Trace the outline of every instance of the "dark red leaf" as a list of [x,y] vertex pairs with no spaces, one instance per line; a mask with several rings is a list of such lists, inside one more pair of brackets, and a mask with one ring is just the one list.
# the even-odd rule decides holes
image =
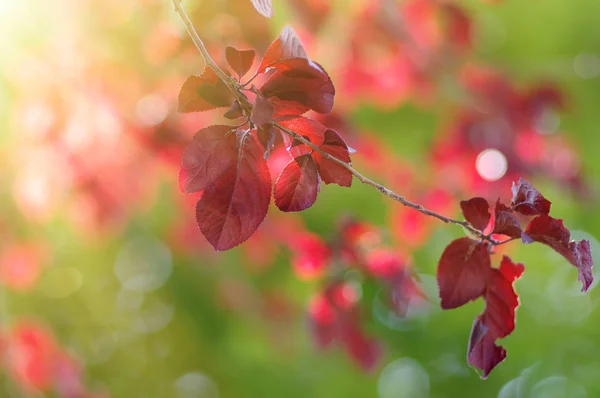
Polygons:
[[530,216],[533,215],[548,215],[550,210],[551,202],[544,198],[542,194],[537,190],[528,182],[524,179],[520,178],[517,184],[513,183],[512,190],[513,197],[512,200],[511,205],[514,210],[522,214]]
[[438,265],[437,275],[437,279],[442,309],[449,309],[459,307],[472,300],[474,300],[483,294],[485,289],[488,273],[491,266],[490,256],[486,245],[466,237],[455,240],[447,246],[442,255]]
[[496,204],[495,211],[495,219],[494,228],[492,233],[497,234],[502,234],[510,237],[517,238],[522,237],[522,229],[518,220],[516,216],[511,212],[509,208],[504,205],[498,200]]
[[343,340],[351,357],[360,367],[366,371],[370,371],[374,369],[378,361],[382,354],[382,349],[377,341],[365,335],[364,332],[354,325],[348,325],[343,331]]
[[[283,120],[278,123],[285,127],[306,138],[311,142],[318,146],[323,145],[325,133],[327,131],[327,127],[317,121],[303,117],[295,117],[297,118]],[[283,134],[284,141],[287,148],[291,155],[294,157],[312,153],[312,149],[306,145],[296,142],[295,144],[288,134]]]
[[201,76],[190,76],[184,83],[179,94],[178,105],[179,112],[196,112],[209,110],[217,108],[230,106],[232,102],[232,94],[228,88],[218,77],[211,68],[206,68],[204,72]]
[[478,316],[474,322],[469,340],[467,360],[470,365],[482,370],[481,378],[485,379],[494,367],[506,358],[506,350],[502,347],[495,345],[495,339],[488,334],[486,326],[482,324]]
[[286,25],[277,39],[268,47],[258,68],[257,72],[258,74],[262,73],[274,63],[280,60],[290,58],[308,58],[300,40],[293,29],[288,25]]
[[334,86],[330,78],[321,66],[305,58],[290,58],[278,62],[272,65],[277,70],[262,87],[261,92],[266,97],[276,97],[282,100],[300,104],[310,108],[319,113],[329,113],[333,107],[335,92]]
[[[326,184],[335,183],[341,186],[350,187],[352,182],[352,173],[347,169],[331,160],[327,159],[322,155],[315,151],[313,156],[317,164],[320,176]],[[344,162],[350,164],[351,161],[347,145],[341,137],[333,130],[329,129],[325,131],[323,144],[320,147],[323,151]]]
[[371,275],[377,278],[382,287],[382,297],[389,307],[394,311],[397,316],[402,317],[406,316],[410,303],[415,299],[420,298],[424,298],[424,294],[415,279],[415,276],[403,257],[399,253],[384,249],[378,249],[367,252],[369,253],[361,256],[364,260],[367,269]]
[[234,47],[228,46],[226,49],[226,58],[227,62],[233,71],[241,78],[248,72],[251,67],[255,57],[255,51],[251,49],[249,50],[238,50]]
[[301,211],[308,208],[313,205],[316,200],[319,188],[319,179],[316,165],[313,159],[310,155],[303,155],[294,159],[288,163],[281,173],[276,182],[275,187],[275,202],[278,208],[284,212]]
[[201,231],[206,238],[217,251],[227,250],[247,240],[258,228],[266,216],[271,196],[271,180],[268,168],[263,156],[263,152],[252,135],[243,132],[238,132],[239,150],[239,157],[217,181],[206,189],[196,208],[196,218]]
[[257,135],[259,141],[265,149],[264,156],[265,160],[269,158],[271,150],[275,144],[276,136],[276,128],[270,125],[266,125],[258,128]]
[[593,267],[593,260],[591,252],[590,242],[587,240],[582,240],[578,242],[570,242],[569,245],[572,251],[577,264],[578,274],[578,279],[582,284],[582,291],[587,291],[593,282],[593,275],[592,271]]
[[515,311],[519,304],[518,297],[513,287],[513,282],[522,275],[525,267],[521,264],[515,264],[509,257],[504,256],[498,269],[490,268],[484,297],[486,304],[484,312],[476,319],[471,332],[468,349],[468,363],[482,370],[482,378],[487,377],[491,370],[506,357],[506,351],[495,344],[496,340],[507,336],[515,329]]
[[273,15],[272,4],[271,0],[251,0],[252,3],[257,11],[262,15],[268,18],[272,17]]
[[328,347],[335,341],[337,330],[337,315],[336,310],[326,295],[320,294],[312,298],[309,308],[309,319],[311,327],[317,343],[319,347],[324,348]]
[[457,47],[465,50],[471,48],[473,37],[473,28],[471,20],[463,8],[455,4],[448,3],[444,3],[440,9],[444,11],[447,22],[447,28],[448,42]]
[[480,197],[476,197],[471,199],[467,201],[461,201],[460,204],[463,214],[467,222],[468,222],[475,228],[483,232],[489,221],[491,216],[489,210],[489,205],[486,199]]
[[215,182],[218,179],[236,162],[237,156],[237,144],[236,135],[232,131],[232,127],[223,125],[214,125],[203,129],[197,132],[193,139],[184,152],[181,167],[179,174],[179,187],[182,192],[188,193],[199,192]]
[[523,264],[515,263],[507,256],[504,255],[499,269],[490,269],[485,295],[486,307],[481,317],[482,322],[486,325],[490,334],[496,338],[501,338],[505,337],[513,331],[515,326],[515,310],[519,304],[518,297],[513,287],[514,281],[520,277],[524,272],[524,268]]
[[326,290],[312,299],[309,310],[309,320],[318,344],[324,348],[329,346],[336,341],[342,343],[353,360],[365,370],[372,370],[380,359],[382,352],[381,347],[377,341],[367,335],[360,327],[360,316],[357,305],[358,298],[350,285],[338,281],[328,286]]
[[280,99],[276,97],[270,97],[268,99],[274,109],[274,113],[273,117],[275,121],[279,121],[287,119],[291,117],[297,117],[309,111],[311,109],[307,106],[293,101],[285,101]]
[[243,110],[242,109],[238,101],[236,100],[235,100],[228,111],[223,115],[225,118],[233,120],[233,119],[237,119],[244,116]]
[[573,265],[578,269],[578,279],[583,283],[582,291],[587,291],[593,281],[592,269],[593,263],[589,241],[583,240],[579,242],[571,241],[569,230],[563,225],[563,221],[546,215],[542,215],[533,219],[527,227],[525,232],[529,237],[535,241],[548,245],[563,256]]
[[261,126],[269,123],[272,119],[274,110],[272,106],[268,100],[264,97],[260,95],[257,95],[253,109],[251,117],[251,122],[257,126]]
[[321,239],[317,234],[301,233],[295,235],[289,245],[293,255],[291,261],[295,272],[298,277],[302,279],[312,279],[323,275],[330,261],[332,252],[328,244]]

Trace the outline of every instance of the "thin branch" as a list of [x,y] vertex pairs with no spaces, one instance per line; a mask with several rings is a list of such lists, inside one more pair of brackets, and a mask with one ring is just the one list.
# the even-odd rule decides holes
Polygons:
[[[332,161],[348,170],[353,176],[363,183],[372,186],[384,195],[404,205],[422,213],[428,216],[433,217],[445,223],[458,225],[463,227],[475,236],[494,245],[498,245],[499,243],[475,228],[471,224],[466,221],[461,221],[444,216],[426,208],[419,204],[410,201],[403,196],[396,193],[382,185],[366,177],[347,163],[331,155],[300,135],[276,122],[271,121],[271,125],[279,129],[286,134],[311,148],[313,150],[319,153],[325,158]],[[215,62],[211,57],[189,18],[186,13],[181,4],[181,0],[173,0],[174,8],[181,18],[192,40],[206,63],[228,87],[236,97],[246,114],[250,115],[252,111],[252,105],[248,99],[242,91],[243,87],[235,80],[229,77]]]
[[465,228],[471,233],[480,238],[496,245],[497,242],[473,227],[468,222],[456,220],[439,214],[422,206],[422,205],[412,202],[382,185],[368,178],[355,169],[349,164],[329,154],[310,141],[300,135],[276,122],[272,122],[272,125],[276,127],[293,138],[308,146],[315,151],[319,152],[324,157],[334,162],[348,170],[356,178],[363,183],[372,186],[384,195],[404,205],[420,212],[424,214],[438,219],[446,223],[459,225]]
[[247,113],[249,115],[252,109],[252,105],[241,91],[242,86],[234,79],[227,75],[211,57],[202,40],[199,36],[193,24],[189,18],[186,12],[181,4],[182,0],[173,0],[173,4],[176,11],[180,17],[189,35],[208,67],[210,67],[226,85],[238,100],[243,108]]
[[175,10],[179,15],[182,20],[187,31],[194,44],[202,56],[207,65],[218,75],[218,77],[226,83],[228,83],[230,79],[214,61],[211,57],[203,42],[196,31],[193,24],[190,20],[181,3],[182,0],[173,0],[173,3]]

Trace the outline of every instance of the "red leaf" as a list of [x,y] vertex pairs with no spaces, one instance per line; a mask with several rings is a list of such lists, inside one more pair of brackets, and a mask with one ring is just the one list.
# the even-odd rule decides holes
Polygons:
[[338,329],[336,324],[337,318],[336,310],[326,296],[322,294],[320,294],[312,298],[309,307],[309,316],[310,324],[317,343],[319,347],[324,348],[328,347],[335,341],[337,330]]
[[271,0],[251,0],[252,3],[257,11],[262,15],[268,18],[272,17],[273,15],[272,4]]
[[306,106],[319,113],[329,113],[333,107],[335,92],[334,86],[330,78],[321,66],[305,58],[291,58],[277,62],[271,66],[277,70],[262,87],[261,92],[266,97],[276,97],[284,101],[288,101]]
[[233,99],[230,91],[226,85],[219,79],[212,69],[206,68],[204,72],[201,76],[190,76],[184,83],[179,94],[178,107],[179,112],[196,112],[209,110],[221,107],[226,107],[231,105]]
[[514,330],[515,324],[515,310],[519,304],[518,297],[513,287],[513,283],[523,274],[524,270],[523,264],[515,263],[507,256],[503,256],[499,269],[490,269],[485,295],[486,307],[481,317],[482,322],[488,327],[488,332],[496,338],[502,338],[507,336]]
[[513,287],[513,282],[522,275],[525,267],[521,264],[516,264],[508,257],[504,255],[499,269],[490,268],[484,297],[486,304],[484,312],[475,320],[469,341],[468,354],[468,363],[483,371],[483,378],[487,377],[491,370],[506,357],[506,352],[503,347],[496,346],[495,341],[512,333],[515,327],[515,311],[519,304],[518,297]]
[[215,125],[203,129],[197,132],[192,141],[185,150],[183,155],[181,168],[179,174],[179,187],[182,192],[188,193],[199,192],[215,182],[235,163],[237,156],[237,145],[236,134],[233,134],[231,126],[219,125]]
[[495,345],[495,339],[488,334],[486,326],[481,323],[481,322],[478,316],[474,322],[469,340],[467,360],[470,365],[482,370],[482,378],[485,379],[494,367],[506,358],[506,350],[502,347]]
[[[315,151],[313,155],[318,167],[319,173],[321,177],[326,184],[335,183],[341,186],[350,187],[352,182],[352,173],[347,169],[331,160],[327,159],[319,153]],[[320,148],[325,152],[340,160],[350,164],[351,161],[347,145],[341,137],[333,130],[329,129],[324,132],[324,140]]]
[[292,259],[293,268],[298,277],[305,280],[313,279],[322,275],[326,269],[331,257],[331,250],[328,246],[318,235],[305,233],[294,236],[290,244],[290,248],[294,255]]
[[243,110],[242,109],[238,101],[236,100],[235,100],[228,111],[223,115],[226,118],[231,120],[236,119],[237,119],[244,116]]
[[473,37],[473,29],[472,22],[468,15],[465,13],[464,9],[454,4],[444,3],[441,8],[444,12],[447,20],[447,31],[449,42],[459,48],[465,50],[471,48]]
[[319,187],[319,179],[316,165],[313,159],[310,155],[303,155],[294,159],[288,163],[278,178],[275,185],[275,202],[278,208],[284,212],[301,211],[306,209],[313,205],[316,200]]
[[269,125],[265,125],[267,126],[262,126],[258,128],[257,132],[257,136],[260,142],[265,149],[264,156],[265,160],[269,158],[271,150],[275,144],[276,136],[276,132],[275,127]]
[[486,245],[466,237],[455,240],[447,246],[442,255],[438,265],[437,279],[442,309],[449,309],[459,307],[472,300],[474,300],[483,294],[485,289],[488,272],[491,267],[491,261]]
[[406,262],[399,253],[383,249],[379,249],[368,252],[365,257],[365,261],[367,269],[374,277],[378,278],[383,287],[384,299],[397,316],[402,317],[406,316],[411,301],[417,298],[424,298],[423,293],[418,285],[410,268]]
[[226,58],[227,62],[233,71],[241,78],[248,72],[251,67],[255,57],[255,51],[251,49],[249,50],[238,50],[234,47],[228,46],[226,49]]
[[489,212],[489,205],[486,199],[480,197],[476,197],[471,199],[467,201],[461,201],[460,204],[463,214],[467,222],[468,222],[475,228],[483,232],[489,221],[491,216]]
[[551,202],[544,198],[542,194],[537,190],[528,182],[524,179],[520,178],[517,184],[513,183],[512,190],[513,196],[511,205],[514,210],[522,214],[530,216],[533,215],[548,215],[550,210]]
[[343,340],[350,355],[354,361],[366,371],[370,371],[374,369],[378,362],[382,354],[382,350],[378,342],[364,334],[364,332],[353,325],[348,325],[343,332]]
[[578,278],[582,283],[582,291],[587,291],[593,281],[592,269],[593,263],[589,241],[583,240],[579,242],[571,241],[569,230],[563,225],[563,221],[546,215],[542,215],[533,219],[527,227],[525,233],[535,241],[548,245],[563,256],[573,265],[578,269]]
[[[320,123],[311,119],[304,117],[299,117],[291,119],[283,120],[279,122],[282,126],[297,133],[297,134],[306,138],[314,144],[318,146],[322,145],[324,141],[324,137],[327,127]],[[312,153],[312,148],[300,143],[295,143],[287,134],[283,134],[284,141],[288,150],[293,157],[297,157],[303,155]]]
[[277,39],[268,47],[258,68],[257,73],[258,74],[262,73],[274,63],[280,60],[290,58],[308,58],[300,40],[293,29],[288,25],[286,25]]
[[353,360],[365,370],[373,370],[382,354],[382,350],[378,342],[367,335],[360,327],[360,318],[357,305],[357,296],[352,286],[346,283],[335,282],[312,299],[309,311],[311,327],[319,345],[324,348],[329,346],[336,341],[342,343]]
[[494,234],[501,234],[515,238],[522,237],[522,229],[518,220],[516,216],[511,212],[509,208],[504,205],[498,200],[496,204],[495,211],[495,219],[494,228],[492,232]]
[[262,151],[254,137],[238,130],[240,144],[239,157],[215,183],[206,189],[196,208],[196,217],[200,230],[217,251],[227,250],[247,240],[258,228],[266,216],[271,196],[271,180],[267,165],[262,155]]
[[274,110],[272,106],[266,98],[261,95],[257,95],[253,109],[251,117],[251,122],[257,126],[261,126],[269,123],[272,119]]
[[268,99],[274,109],[274,113],[273,118],[277,121],[284,120],[290,117],[297,117],[309,111],[311,109],[307,106],[293,101],[285,101],[280,99],[276,97],[270,97]]

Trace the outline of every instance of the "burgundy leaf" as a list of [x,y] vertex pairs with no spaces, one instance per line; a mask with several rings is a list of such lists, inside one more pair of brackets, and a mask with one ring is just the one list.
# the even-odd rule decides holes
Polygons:
[[[315,151],[313,155],[318,167],[319,173],[321,177],[326,184],[335,183],[341,186],[350,187],[352,182],[352,173],[347,169],[333,161],[326,158],[322,155]],[[340,160],[349,164],[351,161],[347,146],[343,139],[333,130],[329,129],[324,132],[324,140],[320,147],[323,151]]]
[[223,116],[226,118],[231,120],[240,118],[244,116],[243,110],[242,109],[238,101],[234,99],[234,101],[230,108]]
[[468,222],[475,228],[483,232],[489,221],[491,216],[489,212],[489,205],[486,199],[480,197],[476,197],[471,199],[467,201],[461,201],[460,204],[463,214],[467,222]]
[[241,78],[248,72],[251,67],[255,57],[255,51],[251,49],[249,50],[238,50],[234,47],[228,46],[226,49],[226,58],[227,62],[233,71]]
[[504,255],[499,269],[490,268],[484,297],[486,304],[484,312],[476,318],[469,341],[468,352],[468,363],[482,370],[482,378],[487,377],[491,370],[506,357],[505,349],[496,345],[495,341],[512,333],[515,327],[515,311],[519,304],[518,297],[513,287],[513,282],[522,275],[525,267],[521,264],[516,264],[508,257]]
[[181,168],[179,174],[179,187],[182,192],[188,193],[199,192],[215,182],[218,179],[236,162],[237,156],[237,145],[236,134],[233,134],[231,126],[219,125],[215,125],[203,129],[197,132],[192,141],[185,150],[182,159]]
[[201,76],[190,76],[184,83],[179,94],[178,105],[179,112],[196,112],[209,110],[217,108],[230,106],[232,102],[232,94],[228,88],[218,77],[211,68],[206,68],[204,72]]
[[275,144],[276,136],[276,132],[275,127],[270,125],[266,125],[258,128],[257,135],[259,141],[263,146],[265,150],[264,154],[264,158],[267,159],[269,158],[271,150]]
[[258,68],[257,73],[258,74],[262,73],[274,63],[280,60],[290,58],[308,58],[300,40],[293,29],[288,25],[286,25],[277,39],[268,47]]
[[592,269],[593,263],[589,241],[583,240],[579,242],[571,241],[569,230],[563,225],[563,221],[546,215],[542,215],[533,219],[527,227],[525,232],[529,237],[535,241],[548,245],[568,260],[573,265],[578,269],[578,279],[583,283],[582,291],[587,291],[593,281]]
[[493,234],[502,234],[514,238],[518,238],[522,237],[522,229],[518,220],[516,216],[511,212],[509,208],[504,205],[498,200],[496,204],[495,211],[495,221],[494,225]]
[[318,346],[321,348],[328,348],[335,340],[338,329],[337,324],[337,313],[335,308],[325,294],[319,294],[311,300],[309,308],[309,323]]
[[275,185],[275,202],[278,208],[284,212],[301,211],[308,208],[313,205],[316,200],[319,187],[319,179],[316,165],[313,159],[310,155],[303,155],[294,159],[288,163],[279,176]]
[[252,3],[257,11],[262,15],[268,18],[272,17],[273,15],[272,4],[271,0],[251,0]]
[[[295,132],[299,135],[306,138],[311,142],[318,146],[323,145],[325,133],[327,131],[327,127],[317,121],[304,117],[295,117],[297,118],[283,120],[278,123],[284,127]],[[285,144],[288,150],[293,157],[297,157],[302,155],[309,154],[313,151],[311,148],[299,142],[294,142],[289,135],[283,134]]]
[[271,196],[271,180],[268,168],[261,149],[253,136],[245,132],[239,132],[239,157],[217,181],[206,189],[196,208],[196,217],[200,230],[217,251],[227,250],[247,240],[258,228],[266,216]]
[[466,237],[455,240],[447,246],[442,255],[438,265],[437,275],[437,279],[442,309],[448,309],[459,307],[472,300],[474,300],[484,293],[488,274],[491,264],[490,256],[486,245]]
[[488,332],[496,338],[502,338],[507,336],[514,330],[515,324],[515,311],[519,304],[518,297],[513,287],[514,281],[519,278],[524,273],[524,268],[523,264],[515,263],[507,256],[504,255],[499,269],[490,268],[486,291],[484,297],[486,304],[485,310],[481,316],[481,319],[488,329]]
[[282,100],[277,97],[270,97],[268,99],[274,109],[274,113],[273,118],[277,121],[285,120],[291,117],[297,117],[309,111],[311,109],[307,106],[294,101],[286,101]]
[[335,92],[334,86],[330,78],[321,66],[305,58],[291,58],[277,62],[272,66],[277,70],[262,87],[261,92],[266,97],[276,97],[281,100],[299,104],[310,108],[319,113],[329,113],[333,107]]
[[570,242],[569,245],[572,251],[577,264],[578,274],[578,279],[582,284],[582,291],[587,291],[593,282],[593,276],[592,272],[593,266],[593,260],[591,252],[590,242],[587,240],[582,240],[578,242]]
[[521,177],[516,185],[513,181],[512,192],[513,196],[511,205],[514,210],[522,214],[530,216],[533,215],[548,215],[550,210],[551,202],[544,198],[542,194],[537,190],[528,182]]
[[253,109],[251,117],[251,122],[257,126],[261,126],[269,123],[272,119],[274,110],[272,106],[266,98],[261,95],[257,95]]
[[482,370],[481,378],[485,379],[494,367],[506,358],[506,350],[502,347],[496,345],[493,337],[488,334],[486,326],[482,324],[479,317],[477,317],[474,322],[469,340],[467,360],[470,365]]
[[366,371],[370,371],[374,369],[378,361],[382,354],[382,349],[377,341],[364,334],[364,332],[354,325],[349,325],[341,331],[344,333],[342,338],[351,357],[360,367]]
[[288,246],[293,253],[291,261],[296,275],[302,279],[312,279],[321,276],[325,271],[330,261],[332,253],[330,248],[327,243],[322,240],[318,235],[307,233],[296,233]]
[[372,370],[382,355],[382,350],[380,344],[364,332],[360,327],[361,320],[356,301],[356,297],[352,294],[352,288],[349,292],[349,285],[338,281],[328,286],[326,290],[320,293],[311,300],[309,312],[309,323],[319,346],[325,348],[329,346],[336,341],[343,345],[353,360],[365,370]]

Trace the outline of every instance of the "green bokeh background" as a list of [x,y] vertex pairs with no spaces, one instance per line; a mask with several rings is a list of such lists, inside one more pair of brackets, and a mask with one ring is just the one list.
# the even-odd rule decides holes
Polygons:
[[[517,330],[502,342],[509,355],[485,382],[465,363],[466,344],[473,319],[484,305],[479,301],[449,312],[438,311],[434,273],[438,258],[446,244],[463,231],[440,225],[427,243],[413,254],[414,264],[434,302],[430,311],[384,325],[376,305],[377,287],[367,284],[362,287],[366,329],[383,341],[387,350],[379,367],[370,374],[357,369],[340,347],[322,353],[315,348],[307,329],[304,309],[310,295],[319,288],[318,282],[301,282],[290,272],[289,257],[282,255],[263,273],[249,272],[242,250],[236,249],[226,253],[190,256],[165,243],[163,239],[174,217],[176,201],[175,176],[163,172],[157,201],[151,210],[137,213],[122,233],[96,240],[82,239],[78,231],[60,214],[49,224],[31,226],[15,210],[10,193],[11,171],[0,171],[0,203],[3,222],[23,235],[40,237],[52,247],[55,255],[42,276],[38,288],[28,295],[5,291],[3,321],[28,314],[44,321],[84,364],[88,386],[105,391],[118,398],[149,397],[204,397],[208,398],[281,397],[345,398],[349,397],[416,398],[432,397],[573,398],[600,396],[600,349],[598,295],[595,283],[587,294],[580,294],[574,267],[542,245],[515,248],[511,256],[526,265],[526,275],[516,283],[522,305],[517,312]],[[539,188],[553,202],[553,215],[565,219],[575,239],[590,238],[594,257],[600,258],[600,220],[595,193],[600,181],[598,115],[600,100],[600,77],[584,79],[575,74],[572,61],[580,53],[600,54],[600,2],[593,0],[508,0],[495,4],[476,1],[465,2],[479,27],[478,59],[502,69],[522,84],[544,77],[558,82],[568,95],[568,110],[561,115],[561,130],[580,152],[585,178],[593,193],[585,200],[544,179],[537,180]],[[355,123],[379,135],[399,155],[416,165],[421,164],[441,123],[436,106],[424,111],[408,104],[386,112],[365,104],[350,116]],[[349,190],[328,186],[323,188],[316,206],[301,214],[309,230],[331,237],[339,214],[356,214],[366,221],[383,226],[387,216],[386,200],[368,187],[357,184]],[[167,249],[172,259],[172,272],[163,287],[145,294],[124,291],[115,273],[115,263],[125,244],[141,241],[148,249],[144,255],[149,262],[160,257],[155,250]],[[219,301],[218,285],[224,280],[237,281],[251,291],[279,289],[292,301],[291,315],[280,323],[267,322],[259,311],[227,311]],[[52,280],[53,271],[77,268],[83,282],[81,288],[64,298],[53,298],[44,293],[68,283],[63,274]],[[12,92],[0,90],[0,129],[9,132]],[[276,18],[270,22],[275,33],[293,14],[281,1],[276,1]],[[5,375],[0,384],[0,396],[20,396]],[[11,133],[0,134],[1,154],[11,151]],[[165,19],[174,19],[170,5],[164,5]],[[334,9],[343,11],[343,1],[337,1]]]

